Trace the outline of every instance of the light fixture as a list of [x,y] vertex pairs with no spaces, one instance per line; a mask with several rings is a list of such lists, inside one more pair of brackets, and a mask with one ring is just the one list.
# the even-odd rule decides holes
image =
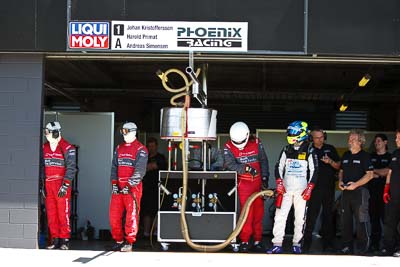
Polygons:
[[348,107],[348,105],[342,104],[341,105],[339,108],[339,111],[342,112],[346,111]]
[[339,100],[338,103],[338,108],[340,112],[345,112],[348,108],[349,104],[348,106],[348,98],[346,101],[345,96],[346,95],[341,95]]
[[359,87],[363,87],[368,83],[371,78],[372,77],[368,74],[365,74],[359,82],[359,84],[358,82]]
[[163,71],[159,70],[158,71],[157,69],[156,74],[162,81],[165,80],[165,82],[168,82],[168,80],[167,76],[165,76]]

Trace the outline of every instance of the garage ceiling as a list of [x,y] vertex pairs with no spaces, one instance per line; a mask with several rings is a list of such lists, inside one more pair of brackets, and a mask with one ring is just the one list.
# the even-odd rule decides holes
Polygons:
[[[371,106],[384,105],[397,105],[400,101],[400,62],[387,59],[367,59],[303,57],[232,57],[230,56],[195,56],[195,66],[200,67],[203,63],[208,65],[207,82],[209,107],[218,109],[222,130],[226,130],[229,124],[240,119],[251,122],[255,127],[272,128],[284,127],[289,119],[299,117],[299,112],[310,120],[315,120],[321,125],[321,121],[331,121],[332,113],[336,112],[337,106],[343,98],[350,106],[349,110],[368,110]],[[156,113],[160,108],[170,106],[169,101],[172,94],[163,89],[161,81],[156,74],[157,70],[165,71],[171,68],[184,70],[189,63],[186,55],[171,56],[165,55],[157,57],[144,55],[132,57],[128,55],[107,57],[93,55],[63,56],[48,56],[46,64],[46,103],[48,107],[59,105],[80,105],[84,111],[115,111],[120,120],[125,120],[123,103],[127,102],[142,107],[134,112],[150,112],[145,108],[150,105]],[[372,78],[365,88],[357,87],[358,82],[367,72]],[[171,74],[169,81],[175,87],[182,86],[182,79]],[[158,120],[153,118],[155,122],[148,124],[148,130],[155,130]],[[265,124],[281,119],[282,123]],[[332,122],[327,122],[324,127],[331,128]],[[274,114],[272,118],[267,118],[266,114]]]

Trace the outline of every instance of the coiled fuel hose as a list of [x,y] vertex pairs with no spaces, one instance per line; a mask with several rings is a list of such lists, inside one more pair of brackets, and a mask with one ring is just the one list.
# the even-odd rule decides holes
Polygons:
[[[190,87],[193,83],[193,81],[189,81],[185,73],[178,69],[172,68],[163,73],[161,78],[163,87],[168,91],[175,94],[177,94],[170,98],[170,104],[173,106],[181,106],[179,102],[178,104],[175,100],[188,94]],[[181,76],[184,81],[185,85],[183,87],[179,88],[171,88],[168,84],[168,80],[167,76],[172,73],[176,73],[180,76]],[[200,73],[201,69],[199,67],[196,72],[196,77],[198,77]]]
[[[185,214],[186,208],[186,201],[188,185],[188,161],[186,160],[188,147],[187,130],[187,111],[190,106],[190,97],[187,93],[182,93],[171,98],[171,105],[173,101],[172,100],[185,95],[185,100],[181,116],[181,122],[182,142],[183,146],[182,153],[183,179],[182,183],[183,183],[182,189],[181,206],[180,215],[181,231],[182,235],[189,246],[195,250],[203,252],[216,252],[222,250],[232,242],[239,234],[243,227],[248,215],[250,206],[257,198],[262,196],[273,197],[275,193],[271,190],[265,190],[252,194],[247,200],[241,211],[236,227],[225,241],[219,244],[213,245],[206,245],[196,244],[191,240]],[[187,87],[191,85],[186,76],[182,71],[175,69],[171,69],[166,71],[162,80],[164,88],[168,91],[176,93],[188,89]],[[186,86],[178,89],[167,88],[165,77],[171,72],[175,72],[182,76],[185,81]],[[196,77],[199,73],[199,68],[196,74]]]

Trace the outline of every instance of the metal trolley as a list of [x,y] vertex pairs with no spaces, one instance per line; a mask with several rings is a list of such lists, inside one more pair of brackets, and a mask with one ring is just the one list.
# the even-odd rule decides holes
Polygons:
[[[220,243],[226,240],[230,234],[236,227],[237,205],[236,185],[237,181],[236,176],[236,172],[228,171],[189,171],[188,178],[188,187],[187,204],[185,208],[185,213],[190,234],[192,241],[202,243]],[[182,171],[159,171],[160,192],[158,218],[157,236],[163,250],[168,250],[171,242],[186,242],[181,233],[180,218],[180,210],[183,208],[180,204],[182,177]],[[232,247],[237,240],[232,240]]]

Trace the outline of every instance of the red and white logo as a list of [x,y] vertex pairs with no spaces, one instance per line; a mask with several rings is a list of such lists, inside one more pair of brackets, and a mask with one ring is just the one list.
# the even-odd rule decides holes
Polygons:
[[70,22],[69,29],[69,49],[109,49],[109,22]]

